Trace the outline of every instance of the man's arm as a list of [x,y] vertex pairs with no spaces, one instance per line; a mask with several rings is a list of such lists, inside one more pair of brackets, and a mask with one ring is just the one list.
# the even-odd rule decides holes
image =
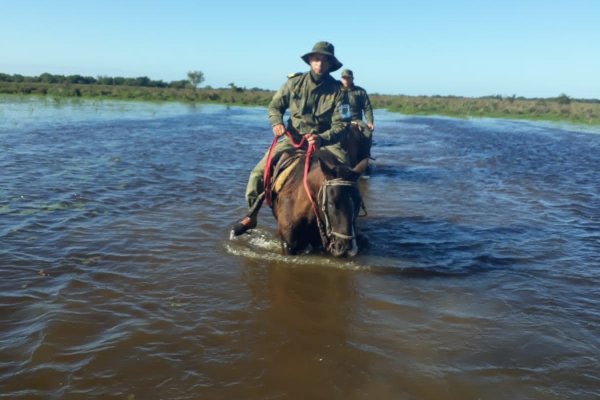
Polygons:
[[288,80],[275,94],[269,104],[268,109],[268,118],[270,123],[272,127],[279,125],[284,125],[283,117],[285,113],[289,106],[290,93],[291,89],[290,81]]
[[374,126],[373,108],[372,107],[368,94],[364,90],[364,95],[365,99],[364,104],[364,111],[366,119],[370,129],[374,129],[371,127]]

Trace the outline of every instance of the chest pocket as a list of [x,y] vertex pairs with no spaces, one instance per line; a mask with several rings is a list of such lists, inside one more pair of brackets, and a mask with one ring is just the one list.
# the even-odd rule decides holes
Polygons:
[[290,112],[293,114],[302,114],[303,106],[304,108],[304,103],[303,99],[301,95],[298,91],[295,91],[291,93],[290,107]]
[[322,96],[319,102],[318,106],[316,110],[316,116],[319,117],[324,117],[331,114],[334,110],[334,96],[332,95],[324,95],[326,96]]

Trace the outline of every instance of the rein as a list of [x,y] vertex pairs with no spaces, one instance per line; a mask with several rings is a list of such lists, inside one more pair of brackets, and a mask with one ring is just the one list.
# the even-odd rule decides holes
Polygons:
[[[310,161],[311,157],[315,151],[315,147],[314,142],[308,145],[305,159],[303,185],[316,218],[318,227],[322,242],[324,246],[328,243],[328,238],[322,222],[319,216],[315,202],[312,197],[308,184],[308,174],[310,167]],[[275,135],[268,152],[263,177],[263,182],[265,194],[265,200],[268,206],[271,206],[271,175],[272,153],[278,141],[279,137]],[[306,137],[304,134],[298,143],[295,142],[290,132],[286,131],[285,133],[293,147],[296,149],[300,149],[306,142]]]
[[[274,137],[268,151],[266,160],[265,167],[263,174],[263,181],[265,196],[265,201],[270,208],[271,204],[271,176],[272,154],[280,136],[274,136]],[[302,147],[306,141],[305,135],[303,136],[299,143],[295,143],[292,136],[289,131],[286,131],[286,135],[295,149],[298,149]]]

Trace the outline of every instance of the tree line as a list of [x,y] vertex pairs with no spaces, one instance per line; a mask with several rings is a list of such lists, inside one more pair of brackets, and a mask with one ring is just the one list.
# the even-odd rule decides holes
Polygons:
[[118,86],[144,87],[165,88],[178,88],[195,87],[204,81],[204,74],[200,71],[192,71],[188,73],[188,80],[175,80],[170,82],[166,82],[162,80],[153,80],[145,76],[132,78],[130,77],[120,77],[100,76],[96,77],[88,76],[83,76],[78,74],[72,75],[65,75],[45,73],[38,76],[26,76],[19,74],[12,74],[0,73],[0,82],[19,83],[69,84],[97,85]]
[[[18,74],[11,75],[0,73],[0,93],[6,94],[51,96],[56,99],[70,97],[105,98],[132,100],[167,101],[178,101],[194,103],[210,103],[267,106],[275,92],[258,88],[241,87],[233,83],[229,83],[227,88],[214,89],[206,85],[200,90],[195,90],[204,80],[204,74],[200,71],[192,71],[187,74],[188,79],[169,82],[152,80],[147,77],[128,78],[103,76],[95,77],[76,75],[56,75],[45,73],[36,77],[29,77]],[[487,117],[554,120],[600,125],[600,99],[576,99],[563,94],[550,98],[530,98],[495,95],[472,98],[456,96],[420,96],[386,95],[371,92],[370,97],[375,108],[383,108],[409,115],[443,115],[463,117]]]

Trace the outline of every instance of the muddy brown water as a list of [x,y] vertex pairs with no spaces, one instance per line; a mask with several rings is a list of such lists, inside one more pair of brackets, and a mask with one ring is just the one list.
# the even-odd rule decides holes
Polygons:
[[354,259],[335,259],[319,255],[282,257],[269,210],[261,210],[259,229],[238,239],[228,240],[228,224],[243,214],[243,191],[248,172],[271,142],[265,109],[100,101],[49,101],[4,96],[0,102],[0,399],[594,399],[600,398],[600,173],[600,133],[597,129],[551,124],[483,119],[464,120],[428,117],[408,117],[378,110],[374,170],[360,185],[370,214],[359,223],[370,244]]

